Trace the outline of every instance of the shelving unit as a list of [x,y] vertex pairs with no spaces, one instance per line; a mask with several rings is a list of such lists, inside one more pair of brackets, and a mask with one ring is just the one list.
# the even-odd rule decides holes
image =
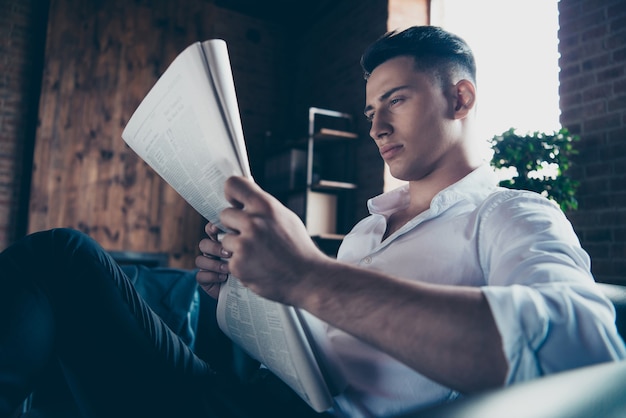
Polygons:
[[267,189],[291,209],[298,214],[305,224],[309,233],[321,249],[330,255],[335,255],[340,242],[350,225],[342,221],[345,205],[351,191],[357,188],[354,178],[354,155],[353,148],[357,135],[353,130],[353,117],[349,114],[332,110],[310,107],[306,139],[290,143],[291,147],[267,161],[266,170]]
[[306,203],[304,207],[304,219],[310,234],[320,247],[327,248],[327,252],[335,252],[345,232],[337,229],[337,215],[340,210],[341,200],[346,191],[356,189],[357,185],[352,180],[352,164],[348,163],[352,156],[352,143],[357,139],[357,135],[352,130],[353,119],[350,114],[332,110],[310,107],[309,112],[307,163],[307,184]]

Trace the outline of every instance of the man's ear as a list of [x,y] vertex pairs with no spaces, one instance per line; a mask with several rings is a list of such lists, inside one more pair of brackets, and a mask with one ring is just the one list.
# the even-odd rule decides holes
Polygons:
[[459,119],[464,118],[475,105],[476,96],[476,92],[474,84],[468,80],[464,79],[458,82],[454,87],[455,97],[454,111],[455,117]]

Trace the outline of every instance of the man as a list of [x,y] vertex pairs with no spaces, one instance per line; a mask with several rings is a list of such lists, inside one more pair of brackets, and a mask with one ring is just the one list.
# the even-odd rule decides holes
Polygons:
[[[318,342],[328,342],[327,362],[346,384],[330,414],[349,417],[384,416],[452,399],[462,395],[584,365],[624,358],[626,351],[613,323],[615,311],[594,285],[587,256],[563,214],[550,202],[533,193],[497,189],[490,172],[471,151],[476,102],[473,55],[462,40],[435,27],[417,27],[385,36],[367,51],[362,59],[367,76],[366,115],[372,123],[371,134],[394,175],[409,182],[407,186],[372,199],[368,204],[372,215],[358,224],[343,242],[337,260],[325,256],[314,245],[298,217],[250,182],[238,177],[229,179],[224,190],[233,207],[222,212],[222,222],[231,231],[219,243],[215,226],[207,225],[208,238],[201,240],[196,279],[207,293],[217,298],[220,285],[231,272],[259,294],[309,311],[311,320],[326,329]],[[314,414],[298,403],[284,406],[285,390],[262,379],[243,383],[216,372],[183,343],[147,305],[118,265],[90,238],[76,231],[57,229],[27,236],[0,254],[0,417],[8,416],[55,364],[68,382],[82,417],[206,417],[305,416]],[[208,358],[214,366],[224,359]]]
[[262,296],[306,310],[330,325],[326,336],[337,357],[330,365],[338,369],[348,383],[337,404],[348,416],[380,416],[451,399],[463,393],[471,393],[585,365],[624,358],[625,349],[615,329],[612,307],[595,287],[589,261],[568,221],[557,206],[537,194],[496,188],[497,180],[476,154],[474,131],[477,103],[474,59],[468,46],[460,38],[434,27],[416,27],[386,35],[365,51],[362,61],[367,81],[365,115],[371,123],[370,134],[393,175],[409,184],[368,201],[371,216],[360,222],[344,240],[335,261],[317,250],[297,217],[248,180],[232,177],[226,184],[226,196],[234,207],[223,212],[220,219],[231,232],[218,243],[217,230],[211,223],[206,228],[209,237],[200,243],[200,250],[210,257],[198,257],[198,281],[208,293],[216,296],[219,283],[231,273]]

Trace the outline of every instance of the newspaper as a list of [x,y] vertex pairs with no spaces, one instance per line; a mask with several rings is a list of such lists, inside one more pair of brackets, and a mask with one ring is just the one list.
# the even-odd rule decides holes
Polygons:
[[[232,73],[226,43],[221,39],[193,43],[177,56],[140,104],[130,119],[122,134],[124,141],[198,212],[209,221],[224,229],[219,220],[219,213],[229,205],[224,196],[224,184],[227,178],[234,175],[251,177]],[[220,291],[216,313],[219,326],[230,338],[284,381],[318,413],[332,407],[332,396],[315,356],[315,347],[309,341],[306,325],[300,322],[300,315],[295,308],[264,299],[247,289],[235,277],[230,277]]]

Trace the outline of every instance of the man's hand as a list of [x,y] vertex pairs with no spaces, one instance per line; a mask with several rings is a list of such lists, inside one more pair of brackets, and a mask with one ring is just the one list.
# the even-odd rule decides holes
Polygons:
[[306,295],[306,288],[314,282],[313,272],[317,263],[325,263],[331,259],[320,251],[311,239],[300,218],[253,182],[242,177],[230,177],[225,184],[225,196],[232,206],[221,213],[220,219],[224,226],[231,231],[222,238],[221,245],[210,239],[201,241],[201,251],[229,259],[227,264],[222,260],[220,266],[215,262],[203,264],[214,273],[211,277],[213,282],[222,279],[221,273],[231,273],[252,290],[264,297],[288,304],[294,304],[302,297]]
[[225,260],[229,255],[222,247],[217,235],[221,232],[213,223],[209,223],[204,227],[208,237],[200,241],[199,248],[203,255],[196,257],[195,264],[200,269],[196,275],[196,280],[203,290],[212,297],[217,300],[221,284],[228,278],[228,264]]

